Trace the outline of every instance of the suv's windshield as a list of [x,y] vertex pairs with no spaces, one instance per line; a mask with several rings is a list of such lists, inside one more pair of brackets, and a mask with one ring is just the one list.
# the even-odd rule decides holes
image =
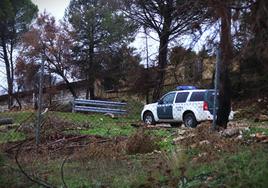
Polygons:
[[162,97],[159,102],[161,103],[159,104],[172,104],[174,100],[175,94],[177,93],[173,92],[175,93],[169,93]]

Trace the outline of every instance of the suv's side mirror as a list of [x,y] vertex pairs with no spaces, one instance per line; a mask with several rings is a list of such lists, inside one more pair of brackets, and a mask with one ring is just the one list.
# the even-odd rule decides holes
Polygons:
[[163,104],[163,102],[160,98],[160,100],[158,100],[158,104],[161,104],[159,105]]

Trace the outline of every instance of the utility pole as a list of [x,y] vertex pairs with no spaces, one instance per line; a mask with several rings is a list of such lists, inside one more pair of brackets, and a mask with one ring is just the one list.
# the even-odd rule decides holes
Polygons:
[[217,102],[218,92],[219,78],[219,74],[220,60],[220,56],[221,54],[220,49],[217,49],[216,60],[216,68],[215,72],[214,87],[214,93],[215,91],[214,95],[213,110],[213,120],[212,129],[215,130],[216,130],[216,126],[217,112],[217,107],[218,109]]
[[41,112],[42,114],[43,99],[42,101],[43,95],[43,90],[44,74],[44,59],[42,56],[41,65],[41,70],[39,78],[39,89],[38,102],[37,119],[37,120],[36,124],[35,129],[36,145],[39,145],[40,141],[40,131],[42,120],[42,115]]
[[[145,26],[144,28],[145,38],[146,42],[145,40],[146,44],[146,70],[148,74],[149,71],[149,56],[148,41],[147,30]],[[149,104],[149,89],[148,91],[149,87],[148,85],[147,87],[146,100],[146,104]]]

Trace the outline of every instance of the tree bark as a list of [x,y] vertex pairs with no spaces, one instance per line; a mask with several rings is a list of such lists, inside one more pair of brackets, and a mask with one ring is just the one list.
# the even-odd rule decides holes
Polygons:
[[11,67],[10,62],[8,57],[7,46],[7,45],[4,38],[1,39],[2,43],[3,55],[5,57],[3,57],[5,65],[6,71],[7,84],[8,88],[7,91],[8,89],[8,107],[10,110],[13,104],[13,79],[12,77],[13,73],[11,71]]
[[171,34],[170,30],[171,28],[172,19],[173,19],[171,15],[172,5],[172,4],[170,1],[164,12],[163,19],[164,17],[163,27],[161,31],[161,32],[158,33],[160,41],[159,50],[158,64],[158,68],[157,83],[155,89],[154,88],[152,99],[154,102],[158,100],[160,96],[164,85],[167,61],[168,48],[169,38]]
[[94,84],[92,84],[91,80],[90,82],[89,80],[88,85],[86,89],[86,99],[89,99],[94,100],[95,98],[95,91]]
[[[76,92],[75,91],[71,84],[67,78],[64,74],[64,72],[59,68],[57,67],[59,66],[54,65],[56,69],[57,72],[56,73],[60,75],[66,84],[67,87],[75,99],[76,98],[77,98]],[[51,61],[48,57],[47,60],[48,61],[52,63],[54,62],[52,61]]]
[[71,84],[65,76],[63,78],[65,82],[67,87],[75,99],[76,97],[77,99],[77,97],[76,93],[74,89],[71,85]]
[[89,88],[90,95],[90,99],[93,100],[95,99],[95,93],[94,82]]
[[220,75],[219,97],[219,108],[217,114],[217,125],[223,127],[223,128],[227,128],[227,124],[229,120],[228,118],[231,110],[231,82],[229,76],[229,67],[231,63],[232,59],[232,49],[231,28],[231,9],[226,6],[222,9],[221,20],[221,27],[220,44],[221,54]]
[[165,28],[162,35],[160,37],[159,35],[160,41],[159,49],[158,66],[158,72],[156,86],[153,92],[152,100],[154,101],[154,102],[158,100],[161,94],[163,87],[165,79],[165,77],[167,61],[168,48],[169,36],[168,31],[170,27],[170,25],[165,27],[168,27],[166,28]]
[[[94,100],[95,98],[95,90],[94,86],[95,80],[94,67],[94,39],[92,38],[89,40],[91,41],[89,51],[89,60],[86,65],[86,77],[88,85],[87,84],[86,95],[86,99],[89,99]],[[94,29],[93,28],[91,32],[92,37],[94,33]]]
[[57,68],[58,72],[56,72],[60,75],[65,82],[67,87],[75,99],[76,98],[77,98],[76,92],[75,91],[71,84],[64,74],[63,72],[59,71],[59,68],[58,70]]

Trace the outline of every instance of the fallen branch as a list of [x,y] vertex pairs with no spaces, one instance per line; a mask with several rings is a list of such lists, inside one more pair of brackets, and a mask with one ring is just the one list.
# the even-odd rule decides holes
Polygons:
[[12,150],[16,148],[22,144],[22,143],[26,141],[24,140],[25,141],[21,141],[13,146],[12,146],[4,151],[6,152],[7,153],[8,153]]
[[0,125],[6,125],[13,124],[13,119],[11,118],[3,118],[1,119],[0,120]]
[[35,115],[34,114],[33,112],[31,115],[30,115],[22,122],[20,124],[15,130],[16,133],[24,124],[26,122]]
[[25,145],[26,141],[21,143],[20,144],[15,156],[15,160],[18,167],[22,174],[31,181],[39,185],[47,188],[51,188],[56,187],[52,185],[39,178],[34,176],[32,177],[24,170],[18,160],[18,157],[21,149],[24,143]]
[[72,137],[65,140],[69,142],[72,141],[78,141],[87,137],[89,136],[87,135],[81,135],[83,136]]
[[66,157],[65,158],[62,163],[61,168],[61,178],[63,183],[63,187],[65,188],[69,188],[68,187],[64,179],[64,165],[69,157],[69,155]]
[[87,135],[84,135],[80,136],[68,138],[65,138],[65,137],[50,143],[47,145],[53,145],[61,142],[65,142],[78,141],[87,137],[89,136]]
[[105,143],[113,140],[111,139],[108,139],[104,140],[93,142],[94,143]]
[[77,145],[65,146],[66,149],[73,148],[86,147],[90,146],[89,145],[89,144],[85,145]]

